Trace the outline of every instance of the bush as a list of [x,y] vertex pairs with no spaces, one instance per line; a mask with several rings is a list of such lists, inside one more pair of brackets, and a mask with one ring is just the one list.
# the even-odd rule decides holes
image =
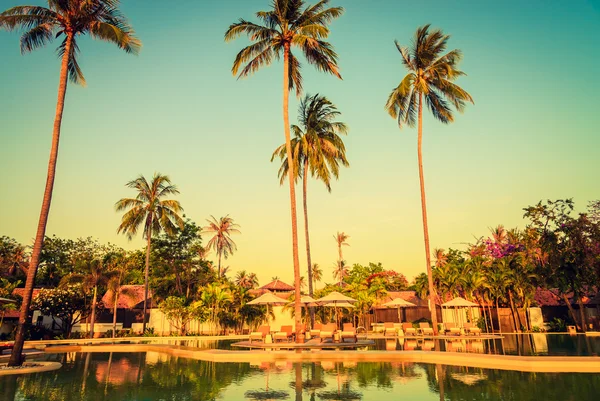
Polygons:
[[567,325],[565,321],[559,318],[555,317],[549,324],[550,330],[548,331],[555,332],[565,332],[566,330]]

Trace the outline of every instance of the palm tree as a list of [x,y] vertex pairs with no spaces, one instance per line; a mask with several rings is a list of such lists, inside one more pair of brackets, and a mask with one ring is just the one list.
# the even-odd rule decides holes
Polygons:
[[461,113],[464,109],[466,102],[473,102],[472,97],[464,90],[452,81],[465,74],[456,67],[462,57],[462,53],[456,49],[444,54],[449,37],[440,30],[429,31],[429,24],[417,29],[411,49],[401,47],[396,40],[396,46],[402,57],[403,63],[409,72],[391,93],[385,107],[389,114],[398,121],[400,127],[406,124],[413,127],[418,119],[418,157],[420,186],[426,262],[429,286],[430,307],[434,331],[437,335],[437,320],[434,288],[431,267],[429,238],[427,218],[422,151],[422,130],[423,98],[435,118],[443,123],[449,123],[454,120],[451,104]]
[[311,272],[312,279],[314,282],[314,290],[316,290],[316,284],[322,280],[323,271],[317,263],[313,263],[312,265]]
[[34,284],[44,239],[51,202],[56,168],[61,127],[68,79],[75,84],[85,85],[85,80],[76,58],[80,50],[77,42],[79,37],[88,34],[93,38],[111,42],[128,53],[138,54],[142,44],[136,37],[125,16],[118,10],[119,0],[48,0],[48,8],[36,6],[17,6],[0,13],[0,29],[13,30],[21,29],[25,31],[20,40],[21,53],[27,53],[42,47],[60,36],[64,38],[57,50],[61,63],[57,103],[53,128],[52,141],[43,200],[36,235],[28,270],[20,316],[14,346],[9,363],[10,366],[21,366],[21,354],[25,337],[25,326],[29,319],[29,311]]
[[334,240],[335,238],[338,247],[338,251],[339,257],[338,261],[342,261],[343,259],[342,246],[351,246],[346,242],[346,240],[351,237],[343,232],[337,232],[336,236],[335,234],[334,236]]
[[247,289],[251,289],[258,286],[258,279],[255,273],[247,273],[246,270],[241,270],[243,271],[238,272],[235,279],[235,284],[240,287]]
[[218,278],[222,277],[224,274],[221,269],[221,260],[223,256],[226,259],[238,249],[235,243],[231,238],[231,234],[235,233],[240,234],[239,225],[235,223],[233,219],[228,215],[217,220],[214,216],[211,216],[211,220],[206,220],[209,224],[203,228],[203,233],[209,233],[214,234],[207,244],[206,248],[211,248],[218,254]]
[[147,240],[144,288],[143,325],[143,333],[146,329],[146,316],[148,293],[149,271],[151,243],[152,236],[157,236],[163,231],[170,235],[175,235],[177,228],[183,229],[185,223],[179,214],[184,210],[178,201],[164,198],[171,195],[178,195],[179,191],[176,186],[172,184],[168,176],[156,172],[150,184],[142,175],[127,183],[127,187],[134,189],[138,192],[136,198],[123,198],[115,204],[116,211],[126,211],[118,228],[117,233],[123,232],[130,241],[137,233],[139,228],[143,225],[143,237]]
[[202,302],[206,305],[210,307],[211,312],[210,319],[212,323],[214,323],[216,331],[219,327],[219,315],[221,308],[232,301],[231,292],[223,285],[215,282],[204,288],[201,296]]
[[89,335],[92,339],[94,335],[94,328],[96,315],[98,296],[98,287],[101,286],[106,285],[110,277],[110,273],[106,267],[104,258],[100,257],[97,257],[90,260],[84,261],[82,266],[84,273],[75,273],[64,276],[59,285],[66,285],[76,283],[80,283],[87,294],[90,290],[92,293],[92,301],[89,330]]
[[108,261],[111,272],[110,277],[107,283],[107,293],[113,294],[113,319],[112,338],[115,338],[116,333],[118,302],[119,296],[123,295],[128,298],[134,299],[134,291],[123,288],[123,284],[129,279],[134,267],[134,260],[123,252],[110,255]]
[[[307,186],[309,173],[324,183],[330,193],[332,176],[338,179],[340,164],[347,167],[349,166],[345,153],[345,147],[342,139],[339,134],[347,134],[348,130],[347,126],[343,123],[334,120],[341,114],[336,107],[325,97],[317,94],[313,96],[307,95],[302,101],[298,110],[300,126],[292,125],[292,130],[295,136],[292,140],[292,144],[295,178],[303,177],[303,203],[307,260],[309,295],[313,296],[310,244],[308,222],[307,199]],[[280,184],[283,185],[288,174],[289,165],[286,155],[286,147],[284,143],[273,152],[271,162],[278,155],[282,161],[279,171]]]
[[339,285],[342,286],[345,278],[348,274],[348,266],[347,266],[345,261],[343,260],[339,260],[335,265],[333,275],[334,279],[338,279],[339,281]]
[[[293,161],[291,143],[289,115],[289,91],[295,88],[298,95],[302,92],[302,76],[300,72],[300,62],[292,51],[292,47],[298,48],[304,55],[307,61],[319,70],[341,78],[337,64],[337,55],[330,43],[325,41],[330,33],[328,26],[332,20],[342,15],[343,7],[328,7],[329,0],[321,0],[313,5],[306,5],[303,0],[272,0],[270,11],[258,11],[255,16],[260,20],[259,24],[241,19],[230,26],[225,35],[225,41],[231,41],[244,34],[248,36],[252,43],[241,50],[237,55],[233,64],[232,73],[240,78],[246,77],[255,72],[263,66],[270,65],[274,58],[278,59],[283,55],[283,121],[286,145],[287,160]],[[295,188],[293,171],[289,169],[290,205],[292,232],[292,241],[295,293],[295,319],[297,334],[296,338],[300,341],[300,317],[301,313],[300,294],[300,278]]]

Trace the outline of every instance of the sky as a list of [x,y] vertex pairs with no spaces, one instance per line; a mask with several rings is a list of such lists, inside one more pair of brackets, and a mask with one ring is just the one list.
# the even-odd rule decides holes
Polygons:
[[[343,80],[320,73],[304,62],[304,90],[325,95],[338,107],[351,130],[345,140],[350,167],[342,171],[329,194],[321,182],[309,182],[309,211],[312,260],[323,268],[325,281],[330,282],[337,253],[334,234],[340,230],[350,235],[344,256],[348,264],[378,262],[411,278],[425,270],[415,129],[399,128],[383,109],[388,96],[405,74],[394,39],[407,46],[417,27],[429,23],[451,35],[449,47],[461,49],[465,56],[460,68],[468,74],[457,82],[476,100],[448,126],[424,117],[424,165],[432,248],[463,248],[495,226],[524,227],[523,208],[544,199],[573,198],[580,209],[600,196],[598,184],[600,134],[597,67],[600,63],[600,0],[509,0],[505,1],[457,0],[414,2],[399,0],[332,0],[333,5],[345,7],[344,15],[332,23],[329,40],[337,50]],[[168,175],[181,191],[179,199],[188,217],[203,226],[209,216],[232,216],[243,232],[234,238],[239,250],[225,262],[233,273],[240,270],[256,272],[262,285],[275,276],[291,283],[293,277],[288,186],[279,186],[276,163],[269,162],[272,151],[284,141],[281,107],[282,64],[277,62],[242,81],[230,75],[234,55],[249,42],[244,38],[225,44],[223,33],[238,17],[253,20],[254,12],[268,8],[268,0],[197,1],[127,0],[121,6],[145,46],[139,56],[127,55],[111,44],[82,38],[80,62],[88,87],[68,86],[56,179],[47,234],[66,238],[93,237],[131,249],[144,247],[142,237],[130,241],[116,232],[121,216],[113,210],[118,199],[135,195],[124,184],[142,174],[149,178],[155,171]],[[35,234],[46,176],[60,65],[55,53],[56,43],[28,55],[20,55],[17,32],[0,31],[0,233],[30,245]],[[298,192],[301,269],[306,270],[300,189]],[[41,0],[2,0],[0,9],[27,3],[43,5]],[[296,121],[298,99],[290,97],[290,121]]]

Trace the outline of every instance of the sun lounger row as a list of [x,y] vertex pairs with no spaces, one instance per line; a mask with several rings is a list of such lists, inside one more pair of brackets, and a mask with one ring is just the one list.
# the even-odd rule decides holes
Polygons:
[[[384,337],[394,337],[402,334],[405,336],[415,336],[419,335],[424,336],[432,336],[434,333],[433,329],[428,322],[419,322],[419,327],[415,328],[412,323],[396,323],[386,322],[384,325]],[[481,335],[481,329],[477,327],[472,323],[465,323],[462,327],[458,327],[455,323],[445,323],[441,332],[441,334],[448,335],[460,335],[464,334],[469,335]]]
[[[322,342],[327,340],[334,341],[336,334],[339,335],[339,339],[343,342],[347,340],[357,341],[357,337],[356,330],[352,323],[345,323],[342,330],[337,330],[335,323],[323,324],[316,323],[314,329],[309,331],[310,338],[318,338]],[[285,341],[287,342],[295,340],[295,333],[291,325],[282,326],[280,331],[272,333],[272,341],[275,343]],[[270,326],[266,325],[262,325],[256,332],[251,332],[249,336],[250,344],[253,341],[260,341],[264,342],[266,338],[271,332]],[[301,332],[306,334],[304,326],[301,327]]]

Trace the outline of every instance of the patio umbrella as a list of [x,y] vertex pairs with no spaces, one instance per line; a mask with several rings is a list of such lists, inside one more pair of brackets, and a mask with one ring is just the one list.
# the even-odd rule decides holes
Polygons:
[[[457,319],[455,320],[459,320],[458,317],[457,309],[460,308],[470,308],[479,306],[475,303],[469,301],[461,297],[457,297],[441,305],[443,307],[450,308],[454,308]],[[460,324],[462,325],[462,316]],[[460,322],[455,322],[458,323]]]
[[353,305],[347,301],[343,301],[341,302],[330,302],[322,304],[319,306],[326,307],[331,307],[335,308],[336,324],[338,328],[340,327],[339,322],[339,315],[338,308],[354,308],[354,305]]
[[269,292],[266,292],[257,298],[247,303],[247,305],[267,305],[267,321],[269,318],[269,306],[277,306],[286,305],[287,301]]
[[[403,321],[400,317],[400,309],[408,307],[416,307],[416,305],[401,298],[396,298],[391,301],[384,304],[382,306],[390,308],[397,308],[398,310],[398,318],[401,323]],[[406,320],[406,316],[405,314],[405,319],[403,320]]]
[[338,307],[354,307],[350,304],[357,301],[352,298],[335,291],[323,297],[316,300],[317,303],[322,306],[335,307],[336,315],[336,322],[339,328],[339,323],[337,317]]

